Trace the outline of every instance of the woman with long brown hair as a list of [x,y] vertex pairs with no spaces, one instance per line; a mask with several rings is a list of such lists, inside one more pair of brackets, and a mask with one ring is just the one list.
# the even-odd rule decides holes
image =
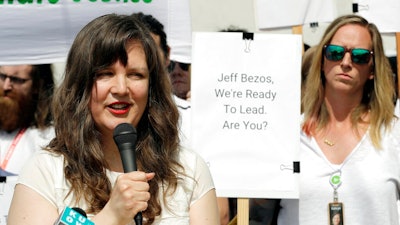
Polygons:
[[[179,115],[171,96],[171,89],[163,60],[159,56],[156,45],[148,30],[135,18],[123,15],[108,14],[93,20],[79,32],[70,50],[67,61],[64,80],[55,95],[53,108],[56,137],[51,141],[47,149],[36,155],[25,168],[16,189],[9,216],[9,224],[53,224],[65,206],[82,208],[97,225],[106,224],[133,224],[133,217],[141,211],[143,215],[143,224],[218,224],[219,219],[214,185],[207,165],[196,153],[180,147],[177,127]],[[116,144],[113,139],[113,131],[120,123],[128,123],[136,127],[137,133],[136,159],[139,171],[123,173],[123,164]]]

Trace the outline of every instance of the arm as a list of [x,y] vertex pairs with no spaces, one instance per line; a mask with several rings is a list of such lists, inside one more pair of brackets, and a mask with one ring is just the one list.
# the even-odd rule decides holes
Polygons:
[[[154,177],[154,173],[150,173],[138,172],[136,171],[131,173],[121,175],[117,181],[116,186],[113,190],[109,201],[106,205],[92,220],[97,225],[108,224],[106,225],[119,224],[126,224],[130,222],[139,210],[140,211],[147,209],[147,202],[150,196],[148,192],[149,185],[146,182]],[[60,213],[54,205],[34,190],[23,184],[17,184],[15,190],[8,217],[8,225],[53,225],[58,218]]]
[[221,223],[221,225],[225,225],[229,223],[230,217],[230,213],[229,202],[228,198],[218,197],[217,200],[219,211]]
[[47,224],[52,225],[57,219],[59,215],[57,208],[53,205],[46,199],[32,189],[22,184],[17,184],[14,193],[9,212],[7,224],[10,225],[40,225]]
[[219,213],[216,195],[215,189],[213,189],[209,191],[190,207],[190,225],[205,225],[203,224],[212,225],[220,225],[220,222]]

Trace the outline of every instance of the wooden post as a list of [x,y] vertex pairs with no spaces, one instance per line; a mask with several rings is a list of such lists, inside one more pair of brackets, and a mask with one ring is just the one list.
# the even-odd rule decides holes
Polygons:
[[249,225],[249,199],[247,198],[238,198],[237,201],[237,211],[238,209],[237,216],[237,224],[240,225]]
[[[302,25],[297,25],[299,26],[293,26],[292,28],[292,32],[293,34],[297,34],[302,35]],[[304,44],[302,47],[302,53],[304,53]]]
[[299,26],[293,26],[292,29],[292,33],[295,34],[302,34],[302,25],[297,25]]

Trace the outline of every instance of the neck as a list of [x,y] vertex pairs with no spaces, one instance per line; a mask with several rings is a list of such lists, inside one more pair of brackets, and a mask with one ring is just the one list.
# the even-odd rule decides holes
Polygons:
[[352,92],[351,93],[343,91],[339,91],[332,89],[334,88],[326,87],[325,92],[325,102],[328,112],[329,110],[330,115],[332,115],[338,118],[338,120],[343,120],[351,114],[351,112],[361,104],[362,96],[363,95],[362,91]]
[[123,168],[122,163],[120,156],[119,150],[112,137],[102,137],[102,143],[103,151],[105,159],[106,160],[110,170],[112,171],[119,172],[123,172]]

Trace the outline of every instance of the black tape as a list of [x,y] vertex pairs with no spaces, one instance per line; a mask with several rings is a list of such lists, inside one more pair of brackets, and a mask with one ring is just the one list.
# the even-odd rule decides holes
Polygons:
[[319,26],[318,22],[311,22],[310,25],[311,28],[315,28]]
[[300,162],[296,161],[294,161],[293,164],[293,173],[300,173]]
[[7,179],[8,178],[4,176],[0,176],[0,183],[5,183]]
[[253,40],[254,38],[254,33],[250,33],[244,32],[243,33],[242,39],[245,40]]
[[358,3],[353,3],[352,5],[352,9],[353,13],[357,13],[358,11]]

